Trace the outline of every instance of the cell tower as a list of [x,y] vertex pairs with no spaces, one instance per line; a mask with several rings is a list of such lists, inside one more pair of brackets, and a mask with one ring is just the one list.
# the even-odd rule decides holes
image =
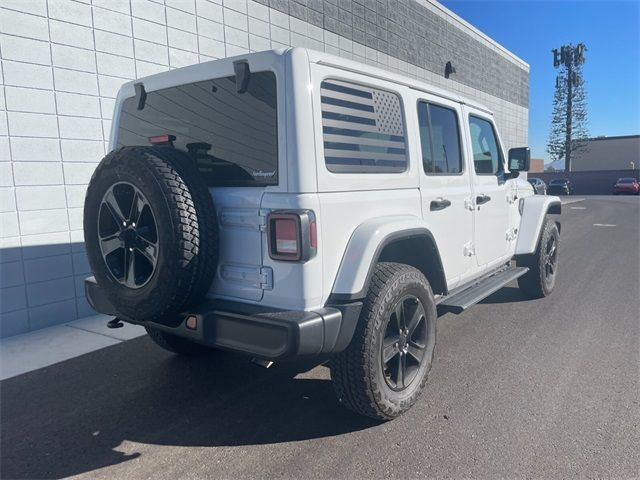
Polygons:
[[569,44],[552,50],[554,67],[559,70],[556,80],[556,86],[550,136],[547,149],[554,160],[565,158],[565,171],[571,171],[571,155],[586,145],[585,141],[588,136],[587,121],[586,97],[582,72],[582,66],[585,62],[585,53],[587,49],[583,43],[575,45]]

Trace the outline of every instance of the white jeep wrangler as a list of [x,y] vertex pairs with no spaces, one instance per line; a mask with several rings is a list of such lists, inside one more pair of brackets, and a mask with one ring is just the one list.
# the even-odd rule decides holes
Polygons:
[[534,196],[531,185],[518,175],[529,168],[529,150],[524,148],[511,149],[505,157],[491,112],[474,101],[392,73],[322,53],[296,48],[223,59],[170,71],[125,84],[117,97],[110,141],[112,151],[100,163],[87,190],[84,219],[86,248],[94,275],[85,281],[87,299],[96,310],[145,327],[153,341],[172,352],[194,354],[217,348],[242,352],[259,359],[273,361],[315,357],[328,360],[339,400],[349,409],[379,419],[392,419],[412,406],[425,384],[435,348],[437,309],[463,310],[516,279],[527,297],[544,297],[553,291],[557,270],[559,225],[547,216],[562,211],[558,197]]

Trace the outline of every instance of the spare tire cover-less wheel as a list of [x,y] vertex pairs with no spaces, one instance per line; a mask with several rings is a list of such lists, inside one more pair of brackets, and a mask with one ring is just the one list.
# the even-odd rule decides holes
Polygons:
[[84,230],[88,259],[98,284],[119,315],[132,321],[152,321],[173,325],[180,321],[175,315],[202,299],[211,284],[217,266],[218,248],[217,217],[211,196],[189,155],[169,147],[125,147],[108,154],[98,166],[89,184],[85,201]]

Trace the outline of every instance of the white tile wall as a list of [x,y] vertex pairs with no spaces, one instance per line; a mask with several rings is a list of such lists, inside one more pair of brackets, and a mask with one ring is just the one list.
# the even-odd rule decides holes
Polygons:
[[0,88],[0,291],[0,337],[15,334],[91,314],[81,283],[89,270],[83,247],[82,208],[87,184],[99,159],[105,154],[116,93],[123,81],[190,64],[240,53],[294,45],[311,47],[404,73],[478,99],[494,109],[506,147],[527,144],[527,109],[475,90],[366,47],[250,0],[0,0],[0,48],[2,84]]

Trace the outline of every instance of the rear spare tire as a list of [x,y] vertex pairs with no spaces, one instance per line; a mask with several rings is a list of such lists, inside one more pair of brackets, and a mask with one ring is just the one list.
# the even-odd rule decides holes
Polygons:
[[98,166],[89,184],[85,200],[84,219],[84,233],[88,259],[97,282],[120,317],[136,321],[152,321],[173,325],[180,321],[174,315],[202,299],[211,284],[217,264],[218,250],[218,233],[217,218],[211,195],[188,155],[170,147],[124,147],[108,154]]

